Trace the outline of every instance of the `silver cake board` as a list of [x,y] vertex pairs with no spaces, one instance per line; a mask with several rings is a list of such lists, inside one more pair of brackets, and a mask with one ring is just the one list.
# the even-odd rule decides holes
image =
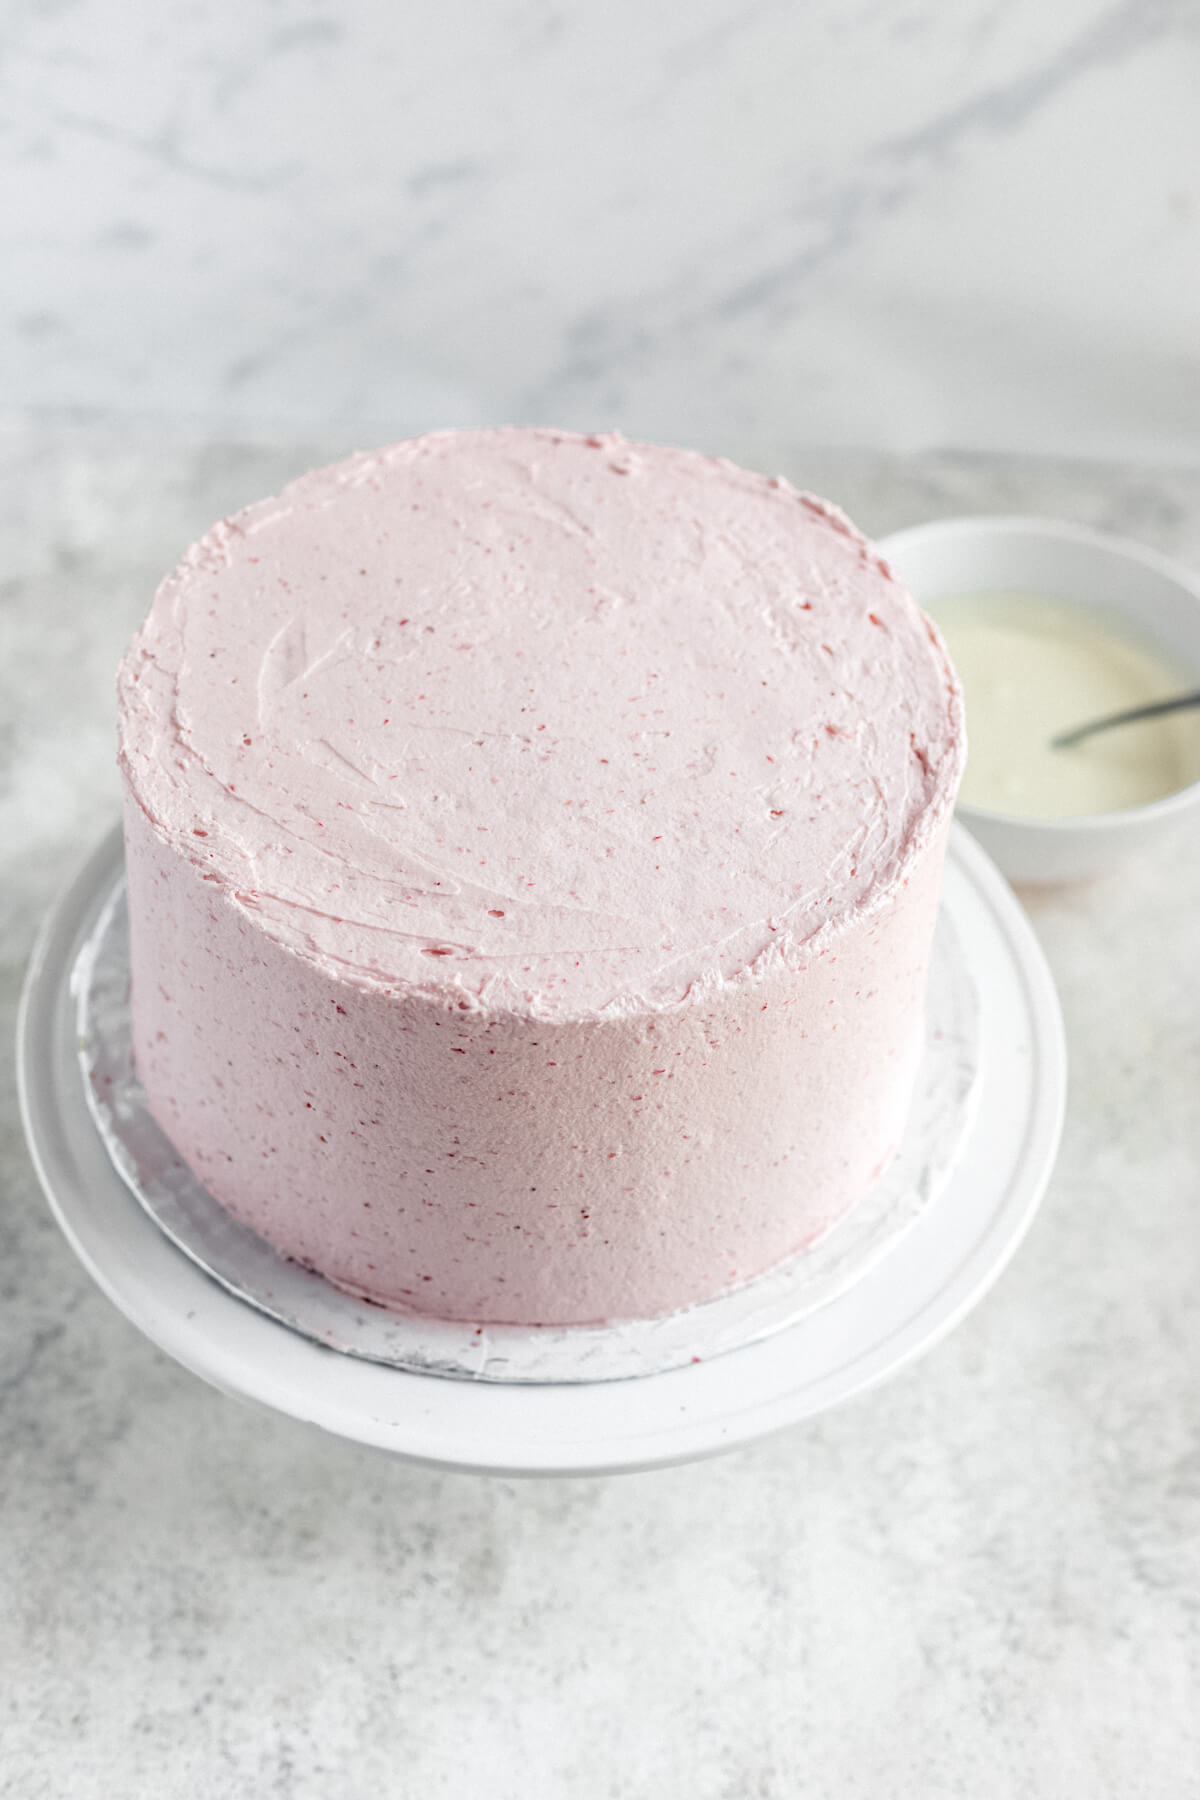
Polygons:
[[71,990],[76,1008],[79,1060],[89,1109],[115,1168],[153,1221],[181,1251],[230,1293],[302,1335],[339,1353],[417,1373],[500,1383],[593,1383],[657,1374],[725,1354],[788,1329],[859,1282],[908,1233],[946,1184],[972,1124],[981,1071],[979,998],[944,908],[939,918],[930,969],[924,1047],[902,1143],[894,1161],[866,1198],[812,1247],[766,1274],[705,1302],[657,1319],[574,1327],[478,1325],[396,1313],[358,1301],[279,1253],[220,1206],[184,1164],[150,1114],[133,1064],[126,889],[122,877],[113,887],[71,971]]

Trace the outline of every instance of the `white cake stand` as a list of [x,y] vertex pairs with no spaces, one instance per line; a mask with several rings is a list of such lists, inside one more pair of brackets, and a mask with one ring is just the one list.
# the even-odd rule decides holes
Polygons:
[[776,1335],[690,1366],[624,1381],[546,1385],[453,1380],[342,1355],[304,1337],[220,1287],[162,1234],[115,1170],[86,1105],[79,1069],[70,973],[112,885],[113,843],[102,844],[48,917],[31,961],[18,1023],[18,1085],[30,1151],[55,1217],[85,1267],[117,1307],[161,1348],[216,1387],[352,1439],[432,1466],[508,1474],[598,1473],[662,1465],[717,1452],[815,1414],[882,1380],[950,1331],[995,1281],[1026,1232],[1051,1173],[1061,1128],[1067,1070],[1062,1026],[1053,983],[1025,915],[991,862],[961,828],[954,828],[942,901],[979,998],[982,1069],[974,1114],[950,1177],[915,1223],[853,1286]]

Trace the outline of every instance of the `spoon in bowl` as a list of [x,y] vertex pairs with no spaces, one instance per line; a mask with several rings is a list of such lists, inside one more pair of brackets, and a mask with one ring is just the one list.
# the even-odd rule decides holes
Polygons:
[[1051,747],[1057,749],[1072,747],[1097,733],[1119,726],[1166,715],[1189,708],[1200,707],[1200,689],[1166,699],[1101,717],[1057,735],[1050,740]]

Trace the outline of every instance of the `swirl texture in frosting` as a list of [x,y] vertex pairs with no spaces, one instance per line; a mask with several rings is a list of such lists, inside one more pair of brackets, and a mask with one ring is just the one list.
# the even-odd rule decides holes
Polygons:
[[129,786],[155,827],[283,945],[354,982],[550,1019],[677,1004],[772,957],[788,958],[886,896],[950,805],[962,764],[961,700],[941,644],[902,586],[837,509],[774,481],[692,452],[547,430],[435,433],[319,471],[214,528],[165,582],[121,669],[121,755]]

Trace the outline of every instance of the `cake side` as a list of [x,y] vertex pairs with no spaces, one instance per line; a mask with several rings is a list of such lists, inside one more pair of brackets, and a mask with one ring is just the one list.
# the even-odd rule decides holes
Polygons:
[[940,840],[886,904],[794,968],[779,963],[698,1003],[590,1021],[536,1021],[333,984],[310,963],[256,930],[250,916],[166,845],[134,802],[129,805],[126,834],[137,1066],[156,1120],[215,1198],[274,1245],[357,1295],[403,1310],[482,1322],[560,1324],[658,1316],[754,1276],[815,1241],[867,1192],[898,1147],[922,1043],[924,989],[941,869]]

